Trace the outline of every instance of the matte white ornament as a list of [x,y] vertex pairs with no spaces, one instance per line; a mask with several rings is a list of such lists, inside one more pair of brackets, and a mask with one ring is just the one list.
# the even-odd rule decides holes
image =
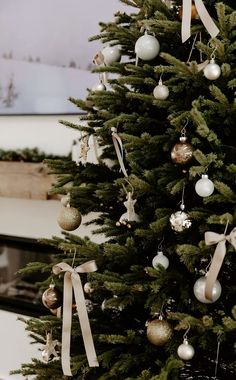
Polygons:
[[146,60],[148,61],[153,59],[159,54],[160,48],[160,44],[158,40],[153,36],[148,34],[145,34],[139,38],[136,42],[135,47],[135,52],[138,58],[141,58],[142,60]]
[[221,295],[221,292],[222,290],[220,282],[217,279],[216,282],[214,284],[212,294],[212,300],[208,300],[205,296],[206,280],[206,276],[202,276],[204,277],[201,277],[195,282],[193,290],[194,292],[195,297],[201,302],[207,304],[213,303],[218,300]]
[[207,177],[209,176],[205,174],[203,175],[202,175],[201,179],[196,182],[195,186],[195,190],[198,195],[202,197],[206,197],[211,195],[214,191],[214,185],[212,181]]
[[162,80],[159,80],[159,81],[158,85],[154,88],[153,93],[154,97],[159,100],[164,100],[168,98],[169,94],[169,90],[167,86],[165,85],[163,85]]
[[188,360],[192,359],[195,353],[195,351],[192,345],[189,344],[187,338],[184,338],[184,340],[182,344],[178,347],[177,352],[178,356],[182,359],[184,360]]
[[107,46],[102,50],[102,54],[104,58],[104,61],[105,65],[109,65],[115,62],[119,62],[121,58],[121,52],[120,48],[116,45],[114,46]]
[[169,264],[169,259],[164,255],[162,251],[158,251],[156,256],[153,258],[152,262],[152,266],[156,269],[158,269],[158,265],[160,265],[164,267],[166,269],[168,268]]
[[215,63],[214,59],[211,59],[209,64],[205,67],[203,71],[206,78],[210,80],[214,80],[218,79],[221,74],[221,69],[219,65]]
[[92,91],[95,92],[105,91],[106,90],[106,86],[101,82],[100,82],[96,84],[92,87]]

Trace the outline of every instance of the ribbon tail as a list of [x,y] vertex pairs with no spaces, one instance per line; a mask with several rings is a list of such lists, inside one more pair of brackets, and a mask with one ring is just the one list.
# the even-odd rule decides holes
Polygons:
[[80,277],[77,273],[72,275],[72,280],[75,298],[77,309],[77,311],[80,323],[83,340],[88,361],[90,367],[98,367],[99,365],[96,354],[92,336],[90,325],[88,317],[82,285]]
[[115,149],[120,166],[121,169],[125,177],[128,177],[128,175],[124,165],[123,158],[123,147],[122,142],[118,134],[114,132],[112,134],[112,138]]
[[195,0],[195,3],[196,9],[201,20],[206,29],[212,38],[216,37],[219,32],[219,30],[209,14],[202,0]]
[[64,276],[64,284],[63,307],[63,314],[62,337],[62,344],[61,357],[63,374],[67,376],[72,376],[72,374],[70,366],[70,341],[71,337],[72,305],[72,291],[71,274],[67,272],[66,272]]
[[191,34],[191,16],[192,0],[183,0],[182,13],[182,14],[181,35],[183,43],[187,41],[190,38]]
[[223,263],[226,252],[226,241],[224,240],[225,241],[220,241],[217,245],[212,261],[209,271],[208,271],[206,279],[205,296],[208,300],[213,300],[213,287],[217,278],[219,272]]

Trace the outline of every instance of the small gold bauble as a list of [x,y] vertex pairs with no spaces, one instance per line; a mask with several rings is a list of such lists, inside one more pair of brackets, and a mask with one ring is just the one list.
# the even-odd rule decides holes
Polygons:
[[76,229],[80,226],[82,217],[81,218],[81,213],[76,208],[72,207],[65,207],[63,206],[58,216],[57,222],[62,229],[68,231],[72,231]]
[[171,159],[172,159],[174,163],[183,165],[189,162],[191,159],[193,155],[193,151],[192,146],[184,141],[182,143],[181,141],[173,146],[171,153]]
[[44,306],[50,309],[56,309],[62,305],[62,296],[61,292],[57,289],[56,289],[54,285],[50,285],[48,289],[45,290],[42,296],[42,301]]
[[[191,18],[192,20],[196,20],[199,19],[199,16],[195,5],[193,4],[191,8]],[[182,20],[183,12],[183,8],[184,7],[180,6],[178,11],[178,15],[181,20]]]
[[162,346],[166,344],[170,339],[172,335],[173,331],[171,326],[167,321],[160,319],[155,319],[153,320],[148,322],[147,325],[147,337],[149,341],[153,344],[157,346]]

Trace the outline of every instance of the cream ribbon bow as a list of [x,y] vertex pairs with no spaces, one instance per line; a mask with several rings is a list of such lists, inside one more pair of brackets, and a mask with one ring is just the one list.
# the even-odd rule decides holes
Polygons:
[[214,284],[217,279],[218,274],[221,268],[224,258],[226,254],[226,240],[236,249],[236,226],[229,235],[215,233],[209,231],[205,232],[205,241],[206,245],[213,245],[217,244],[211,264],[210,268],[207,274],[206,279],[205,296],[208,300],[212,300],[212,293]]
[[62,337],[62,346],[61,357],[63,374],[67,376],[72,376],[70,365],[70,345],[71,335],[72,313],[72,291],[74,291],[75,300],[83,339],[88,362],[90,367],[95,367],[99,366],[94,346],[88,315],[86,307],[82,284],[79,273],[88,273],[98,270],[94,260],[85,263],[77,267],[73,268],[66,263],[62,262],[53,266],[53,273],[57,275],[64,271],[64,282],[63,305],[63,314]]
[[119,165],[120,163],[120,168],[123,173],[125,177],[129,177],[128,176],[124,163],[124,153],[123,144],[121,139],[117,132],[117,129],[114,127],[111,128],[112,134],[112,139],[116,153],[118,159]]
[[[195,4],[199,17],[207,30],[213,39],[219,33],[219,29],[218,28],[213,21],[208,12],[202,0],[195,0]],[[183,9],[182,16],[182,23],[181,30],[182,42],[186,42],[191,35],[191,16],[192,0],[183,0],[183,4],[182,9]]]

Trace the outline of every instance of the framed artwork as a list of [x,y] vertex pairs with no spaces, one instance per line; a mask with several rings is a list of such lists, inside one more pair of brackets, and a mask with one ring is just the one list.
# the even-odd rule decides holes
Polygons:
[[96,74],[91,74],[90,70],[93,65],[93,57],[101,48],[100,42],[88,42],[88,38],[99,32],[99,21],[112,21],[114,12],[118,10],[124,10],[125,6],[117,0],[49,0],[0,0],[0,115],[35,114],[65,114],[78,113],[78,109],[67,100],[71,96],[77,98],[86,98],[87,88],[91,88],[97,81]]

